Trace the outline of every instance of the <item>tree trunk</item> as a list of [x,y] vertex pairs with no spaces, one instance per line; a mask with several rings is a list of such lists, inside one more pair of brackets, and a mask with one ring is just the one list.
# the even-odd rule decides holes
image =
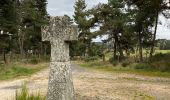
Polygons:
[[139,32],[139,39],[138,37],[139,41],[139,61],[142,62],[143,62],[143,50],[142,41],[141,37],[142,39],[141,32]]
[[20,30],[18,33],[18,37],[19,37],[18,41],[20,52],[21,57],[24,58],[24,33],[22,34]]
[[104,51],[102,57],[104,63],[106,61],[105,54],[105,53]]
[[157,28],[158,25],[159,13],[157,9],[156,16],[155,26],[154,33],[152,43],[150,53],[150,58],[152,58],[154,51],[155,42],[156,38]]
[[3,59],[5,64],[7,64],[6,53],[5,47],[3,50]]
[[119,55],[119,59],[118,59],[119,61],[119,63],[124,56],[122,48],[121,50],[120,42],[118,42],[118,47]]
[[114,48],[113,59],[116,60],[117,58],[117,41],[118,40],[114,39],[115,41],[114,42],[114,46],[113,44]]
[[88,40],[86,42],[86,47],[85,54],[85,58],[88,58],[89,56],[90,44]]

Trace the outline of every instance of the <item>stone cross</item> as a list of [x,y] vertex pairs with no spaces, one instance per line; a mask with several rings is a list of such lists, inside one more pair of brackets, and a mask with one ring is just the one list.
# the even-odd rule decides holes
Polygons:
[[57,16],[59,17],[51,17],[49,22],[49,26],[44,27],[42,31],[42,41],[50,41],[51,47],[51,54],[50,73],[48,87],[47,100],[74,100],[74,91],[72,79],[72,75],[70,66],[69,47],[69,41],[76,40],[78,39],[78,29],[75,25],[71,25],[71,24],[68,17],[65,16],[61,17]]

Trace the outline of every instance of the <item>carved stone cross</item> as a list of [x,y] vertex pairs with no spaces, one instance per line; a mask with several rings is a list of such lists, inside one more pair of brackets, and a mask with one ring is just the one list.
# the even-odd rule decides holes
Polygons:
[[69,19],[68,17],[64,16],[62,17],[51,17],[49,22],[49,26],[44,27],[44,28],[42,31],[42,40],[45,41],[50,41],[51,45],[51,54],[50,73],[48,86],[48,89],[47,100],[74,100],[74,92],[72,79],[72,75],[70,66],[69,47],[69,41],[76,40],[78,39],[78,30],[76,26],[70,24]]

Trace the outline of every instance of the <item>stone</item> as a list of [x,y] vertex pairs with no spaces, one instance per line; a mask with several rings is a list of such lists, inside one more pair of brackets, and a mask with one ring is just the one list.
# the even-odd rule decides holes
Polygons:
[[70,66],[71,64],[70,65],[69,46],[69,42],[78,39],[78,30],[77,26],[71,24],[68,17],[64,16],[59,16],[55,17],[51,17],[49,22],[49,26],[45,26],[42,30],[42,41],[50,41],[51,47],[51,54],[50,71],[48,87],[47,100],[74,100],[74,90],[72,78],[72,74]]

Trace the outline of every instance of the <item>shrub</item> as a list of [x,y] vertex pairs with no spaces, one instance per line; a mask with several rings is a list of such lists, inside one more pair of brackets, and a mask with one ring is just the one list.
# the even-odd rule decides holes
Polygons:
[[165,54],[160,53],[155,55],[151,58],[150,66],[151,65],[152,65],[154,69],[165,72],[166,71],[170,71],[170,64],[169,60],[170,58],[170,54],[169,53]]
[[81,56],[74,56],[70,58],[72,59],[70,60],[76,61],[77,60],[81,60],[82,59]]
[[126,60],[124,61],[120,64],[124,67],[128,67],[126,66],[130,65],[130,62]]
[[135,65],[134,68],[137,69],[147,70],[151,69],[151,66],[149,64],[143,63],[139,63]]
[[169,61],[170,57],[170,53],[164,54],[160,53],[155,55],[151,58],[152,63],[153,62],[160,61]]
[[98,60],[98,56],[93,56],[95,57],[90,57],[83,59],[87,62],[97,60]]
[[152,62],[151,64],[154,68],[155,69],[163,72],[168,71],[170,71],[170,62],[162,61],[158,61],[156,62]]
[[116,61],[113,57],[109,59],[109,62],[114,66],[116,66],[118,63],[117,59]]
[[28,92],[28,88],[27,90],[26,85],[23,85],[21,91],[20,92],[16,91],[16,95],[15,100],[45,100],[45,97],[41,96],[39,93],[36,95],[31,94],[31,96]]
[[35,57],[34,57],[30,59],[29,63],[34,64],[38,64],[39,62],[39,60]]

